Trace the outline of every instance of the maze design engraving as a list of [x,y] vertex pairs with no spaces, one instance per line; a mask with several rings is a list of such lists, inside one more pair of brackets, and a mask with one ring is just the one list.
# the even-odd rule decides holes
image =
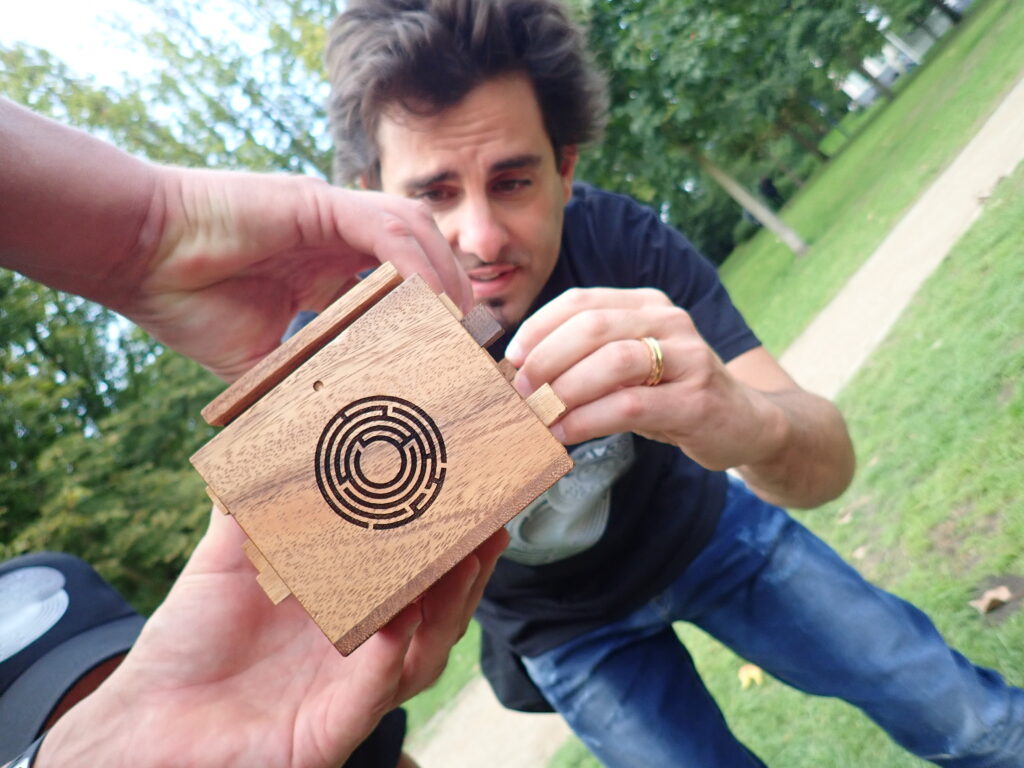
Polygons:
[[435,422],[422,408],[404,399],[386,396],[376,396],[357,400],[344,407],[327,423],[317,443],[315,461],[316,481],[323,498],[340,517],[360,527],[380,530],[396,528],[408,524],[423,514],[437,499],[445,480],[447,458],[444,440]]

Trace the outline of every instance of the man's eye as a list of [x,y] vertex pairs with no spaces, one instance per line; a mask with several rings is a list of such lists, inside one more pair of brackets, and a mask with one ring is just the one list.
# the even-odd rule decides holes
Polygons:
[[514,178],[510,179],[504,179],[496,182],[494,186],[497,191],[504,193],[510,193],[519,191],[528,187],[531,185],[531,180],[523,178]]
[[446,202],[452,198],[453,194],[450,190],[442,189],[427,189],[416,193],[413,198],[427,203],[434,204]]

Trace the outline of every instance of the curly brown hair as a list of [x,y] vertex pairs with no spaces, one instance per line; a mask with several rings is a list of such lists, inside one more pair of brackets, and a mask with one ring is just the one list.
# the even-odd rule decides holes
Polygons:
[[328,31],[327,60],[331,89],[327,112],[335,145],[334,180],[345,185],[363,177],[370,186],[379,186],[379,152],[375,139],[378,121],[383,110],[394,103],[416,114],[432,115],[458,103],[471,89],[500,74],[524,72],[533,84],[546,129],[557,154],[563,147],[591,142],[601,134],[607,108],[606,82],[585,51],[584,36],[557,0],[350,0],[345,11],[336,18]]

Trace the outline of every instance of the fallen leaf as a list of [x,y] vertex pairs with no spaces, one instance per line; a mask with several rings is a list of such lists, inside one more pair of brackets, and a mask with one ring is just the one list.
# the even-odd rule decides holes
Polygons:
[[742,689],[745,690],[752,685],[761,686],[764,681],[764,676],[761,668],[753,664],[745,664],[738,669],[738,676]]
[[858,560],[863,560],[866,556],[869,550],[868,545],[863,545],[853,550],[852,555],[853,559]]
[[985,591],[979,599],[968,602],[981,614],[987,614],[999,607],[1006,604],[1013,598],[1013,594],[1007,585],[1001,585]]

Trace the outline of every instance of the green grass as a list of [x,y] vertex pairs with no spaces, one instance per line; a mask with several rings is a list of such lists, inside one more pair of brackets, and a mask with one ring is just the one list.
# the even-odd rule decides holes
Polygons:
[[[923,287],[893,331],[841,395],[840,404],[849,421],[861,464],[853,487],[837,502],[800,517],[871,580],[915,603],[930,615],[949,642],[977,663],[997,669],[1013,684],[1024,685],[1024,611],[982,618],[967,603],[1004,574],[1024,575],[1024,296],[1024,242],[1020,237],[1020,222],[1024,220],[1024,165],[1001,184],[983,215]],[[677,628],[735,732],[770,765],[791,768],[909,767],[925,765],[898,749],[877,727],[845,703],[805,696],[767,677],[763,686],[742,691],[735,674],[743,661],[691,626]],[[551,768],[593,768],[599,765],[576,740],[570,740],[551,763]]]
[[803,235],[812,247],[806,255],[797,259],[766,230],[736,250],[721,268],[721,274],[736,303],[770,350],[780,354],[884,239],[900,217],[972,137],[1024,71],[1024,47],[1019,30],[1024,29],[1024,4],[1016,0],[987,0],[975,7],[956,33],[938,45],[939,51],[902,87],[895,101],[878,111],[847,146],[810,181],[783,211],[783,218]]

